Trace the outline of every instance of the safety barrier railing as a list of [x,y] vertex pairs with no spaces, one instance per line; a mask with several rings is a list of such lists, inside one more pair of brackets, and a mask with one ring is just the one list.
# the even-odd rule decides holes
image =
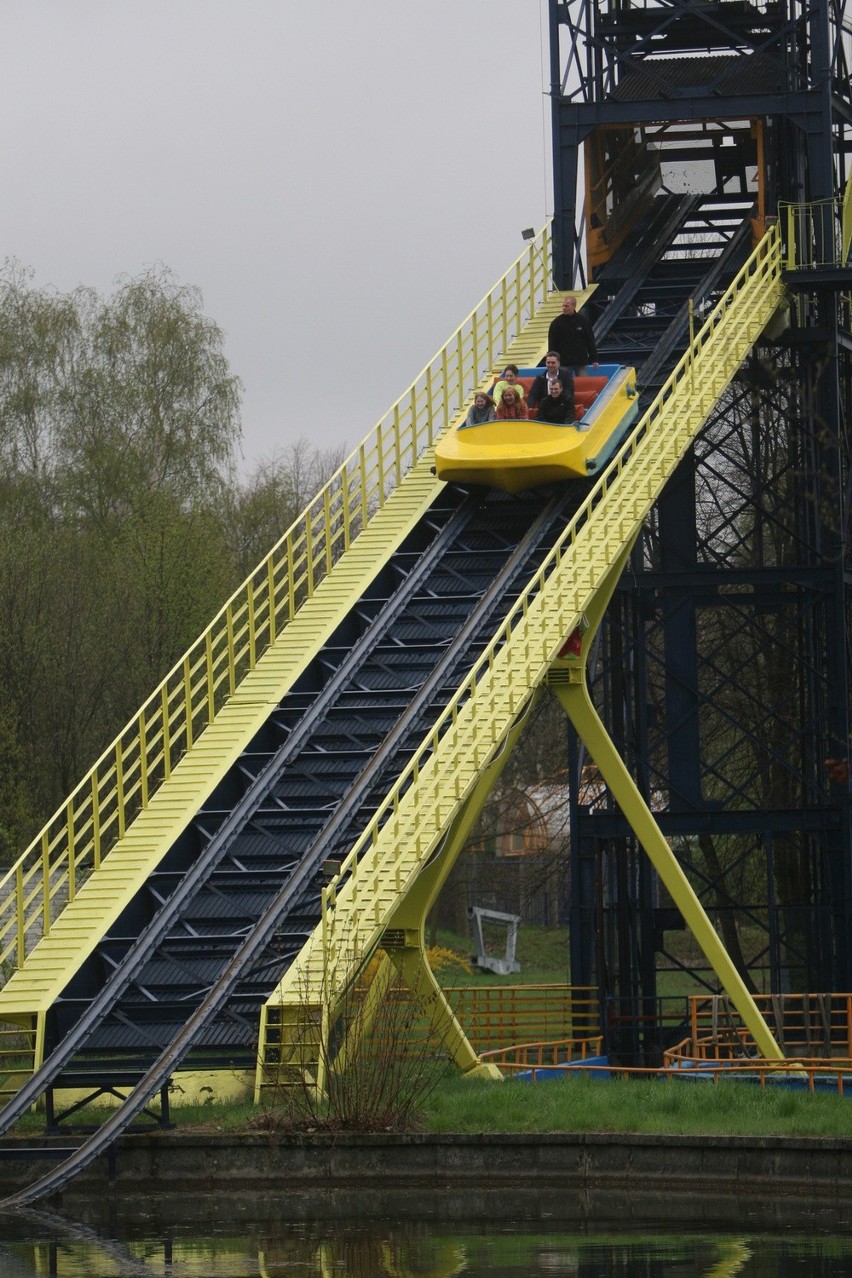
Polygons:
[[566,1040],[562,1043],[531,1044],[501,1053],[487,1053],[482,1058],[494,1062],[507,1077],[523,1073],[535,1082],[538,1077],[552,1078],[554,1070],[562,1071],[565,1077],[616,1080],[648,1080],[671,1083],[699,1080],[716,1084],[746,1082],[761,1087],[782,1086],[792,1089],[852,1096],[852,1059],[837,1060],[831,1064],[807,1058],[792,1058],[781,1061],[756,1060],[743,1062],[706,1062],[691,1068],[626,1066],[608,1059],[594,1060],[600,1053],[595,1046],[600,1040],[590,1039],[585,1047],[576,1040]]
[[35,1060],[35,1031],[17,1027],[13,1028],[0,1028],[0,1103],[13,1096],[32,1074]]
[[847,235],[852,233],[852,197],[849,186],[845,197],[798,203],[779,202],[778,210],[785,244],[785,268],[789,270],[809,269],[840,266],[845,262],[849,247]]
[[[839,1058],[830,1064],[804,1055],[773,1062],[762,1060],[721,1062],[708,1060],[692,1068],[675,1065],[658,1073],[658,1077],[687,1079],[698,1076],[709,1079],[716,1083],[744,1080],[758,1084],[762,1089],[769,1085],[783,1085],[812,1093],[819,1091],[835,1092],[842,1097],[848,1091],[852,1096],[852,1058]],[[627,1071],[617,1070],[619,1074]]]
[[[526,703],[531,689],[543,680],[589,598],[655,500],[697,430],[706,419],[781,299],[781,242],[777,227],[772,225],[707,318],[651,404],[568,525],[414,755],[323,893],[321,926],[294,969],[294,980],[317,962],[322,970],[312,979],[343,986],[351,977],[347,969],[354,948],[362,947],[356,962],[367,956],[385,919],[383,902],[395,884],[400,895],[431,853],[434,842]],[[595,523],[596,537],[583,537],[584,555],[574,553],[596,510],[606,517]],[[451,744],[441,755],[441,767],[431,766],[446,734]],[[381,846],[390,862],[377,853],[386,824],[390,834]],[[621,487],[625,476],[636,476],[635,486]],[[547,589],[548,608],[535,606]],[[338,924],[338,892],[345,906]]]
[[506,349],[548,298],[550,228],[547,224],[423,370],[219,612],[209,627],[183,656],[12,867],[0,879],[0,966],[20,965],[66,903],[74,898],[85,878],[94,871],[224,705],[392,493],[425,450],[466,406]]
[[[444,989],[447,1002],[458,1019],[474,1052],[490,1057],[497,1051],[522,1051],[512,1045],[548,1042],[600,1042],[598,1019],[599,1002],[596,987],[559,984],[536,985],[449,986]],[[268,1067],[280,1044],[282,1034],[293,1021],[292,1009],[272,1003],[263,1009],[264,1068]],[[408,1052],[433,1039],[433,1025],[427,1015],[420,1020],[405,1015],[405,1041],[394,1043],[394,1048]],[[391,986],[385,997],[389,1002],[407,1005],[411,996],[405,986]],[[308,1008],[297,1021],[301,1046],[305,1047],[304,1029],[316,1015]],[[388,1021],[399,1039],[398,1027],[404,1020],[390,1014]]]
[[599,1031],[598,1000],[596,987],[550,984],[532,985],[449,987],[444,990],[448,1002],[461,1024],[472,1047],[478,1054],[517,1043],[561,1038],[567,1035],[589,1036]]
[[571,1062],[579,1064],[602,1054],[602,1036],[570,1037],[550,1041],[533,1042],[481,1052],[481,1060],[495,1064],[507,1076],[520,1073],[531,1073],[534,1077],[536,1070],[548,1071]]
[[[804,993],[790,994],[754,994],[754,1001],[787,1058],[852,1059],[852,993]],[[666,1064],[675,1067],[710,1061],[741,1061],[757,1052],[754,1041],[726,994],[707,996],[691,996],[689,1000],[690,1036],[665,1053]]]

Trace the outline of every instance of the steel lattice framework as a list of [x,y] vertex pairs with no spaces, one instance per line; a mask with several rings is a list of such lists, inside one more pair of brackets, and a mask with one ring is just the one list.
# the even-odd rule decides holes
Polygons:
[[[761,339],[654,509],[609,610],[591,677],[599,711],[737,964],[753,986],[771,992],[852,989],[852,829],[845,771],[825,762],[850,756],[849,426],[852,419],[852,342],[849,331],[852,268],[839,252],[842,197],[849,181],[852,148],[851,27],[844,3],[749,3],[738,0],[576,3],[550,3],[555,187],[554,264],[558,287],[594,282],[605,305],[625,284],[619,244],[637,261],[636,221],[675,190],[752,200],[754,233],[790,205],[810,204],[807,223],[797,224],[800,256],[789,271],[790,313]],[[714,979],[676,938],[679,921],[628,827],[604,790],[592,805],[580,803],[583,750],[572,740],[572,980],[601,987],[612,1050],[636,1061],[653,1061],[667,1035],[660,967],[684,966],[710,990]],[[665,303],[666,291],[650,302],[634,280],[636,320]],[[597,321],[604,353],[614,341],[601,306]],[[704,250],[684,243],[678,256],[684,264]]]

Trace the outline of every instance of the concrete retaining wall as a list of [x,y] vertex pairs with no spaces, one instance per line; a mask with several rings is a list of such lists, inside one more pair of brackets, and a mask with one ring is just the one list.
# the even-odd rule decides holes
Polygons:
[[[292,1215],[363,1213],[381,1203],[381,1211],[400,1210],[393,1200],[405,1201],[426,1218],[430,1201],[440,1202],[442,1216],[452,1215],[452,1202],[481,1211],[498,1214],[511,1205],[524,1210],[550,1201],[571,1202],[586,1216],[601,1213],[718,1223],[791,1224],[791,1219],[835,1227],[852,1226],[852,1139],[704,1137],[605,1134],[485,1135],[350,1135],[212,1134],[185,1130],[125,1136],[119,1142],[113,1159],[100,1158],[63,1191],[63,1203],[107,1194],[119,1199],[148,1194],[179,1200],[204,1196],[285,1194]],[[46,1151],[52,1142],[17,1139],[0,1142],[0,1188],[6,1193],[44,1173],[50,1163],[7,1156],[37,1146]]]

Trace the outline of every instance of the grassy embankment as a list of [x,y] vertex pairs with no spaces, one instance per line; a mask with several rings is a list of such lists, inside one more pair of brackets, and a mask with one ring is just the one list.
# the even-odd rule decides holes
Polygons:
[[[724,1082],[717,1084],[650,1079],[602,1081],[579,1075],[563,1080],[531,1084],[506,1080],[503,1084],[463,1079],[454,1071],[441,1065],[428,1081],[430,1089],[410,1127],[423,1132],[478,1133],[626,1132],[651,1134],[852,1137],[852,1084],[847,1098],[749,1083]],[[498,977],[488,972],[449,967],[440,974],[444,984],[466,985],[533,984],[565,983],[567,974],[567,936],[561,929],[520,928],[517,953],[523,970],[512,978]],[[235,1132],[293,1126],[281,1107],[258,1111],[249,1105],[176,1106],[172,1111],[178,1127]],[[462,955],[468,950],[465,939],[441,933],[439,945]],[[41,1128],[43,1120],[33,1113],[20,1126]],[[315,1130],[322,1125],[309,1117],[302,1126]]]
[[[739,1083],[686,1083],[674,1081],[596,1081],[577,1076],[565,1081],[529,1083],[507,1081],[502,1084],[465,1080],[448,1072],[425,1099],[410,1130],[465,1134],[615,1132],[661,1135],[689,1135],[852,1137],[852,1094],[848,1098]],[[178,1128],[224,1132],[300,1129],[282,1115],[276,1122],[276,1107],[259,1111],[248,1105],[180,1106],[171,1112]],[[22,1125],[37,1128],[42,1122],[33,1114]],[[307,1130],[316,1131],[322,1126],[311,1120]]]

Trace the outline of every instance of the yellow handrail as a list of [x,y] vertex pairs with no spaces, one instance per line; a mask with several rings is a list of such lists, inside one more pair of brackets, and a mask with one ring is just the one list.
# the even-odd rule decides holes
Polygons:
[[494,365],[547,298],[551,231],[548,223],[421,372],[218,613],[206,631],[194,643],[0,881],[0,961],[21,967],[42,933],[102,861],[245,678],[405,476],[423,452],[467,405]]
[[789,270],[839,266],[844,264],[849,250],[849,241],[852,236],[852,177],[843,197],[797,203],[779,202],[778,210],[785,237],[785,267]]
[[[531,689],[543,680],[573,623],[562,607],[536,608],[536,603],[565,560],[573,570],[572,598],[593,587],[592,577],[603,565],[591,563],[595,554],[616,558],[624,541],[658,495],[698,426],[708,415],[742,360],[732,335],[740,316],[754,317],[780,297],[781,241],[777,226],[772,225],[700,329],[631,435],[626,439],[435,724],[340,867],[338,873],[324,890],[322,924],[292,969],[295,980],[319,961],[327,984],[338,962],[342,983],[375,941],[368,924],[381,928],[381,888],[392,870],[373,851],[379,843],[397,860],[406,853],[409,875],[425,863],[442,829],[524,705]],[[606,527],[608,537],[587,545],[584,563],[567,559],[600,504],[612,505],[625,529]],[[641,451],[654,457],[639,474],[648,478],[641,492],[633,495],[636,509],[622,510],[607,500]],[[338,893],[341,901],[358,902],[359,927],[353,927],[353,912],[345,910],[337,925]],[[455,753],[442,752],[440,769],[433,766],[445,735],[454,737]],[[502,656],[518,647],[510,668]],[[694,377],[695,364],[706,349],[707,357]]]

